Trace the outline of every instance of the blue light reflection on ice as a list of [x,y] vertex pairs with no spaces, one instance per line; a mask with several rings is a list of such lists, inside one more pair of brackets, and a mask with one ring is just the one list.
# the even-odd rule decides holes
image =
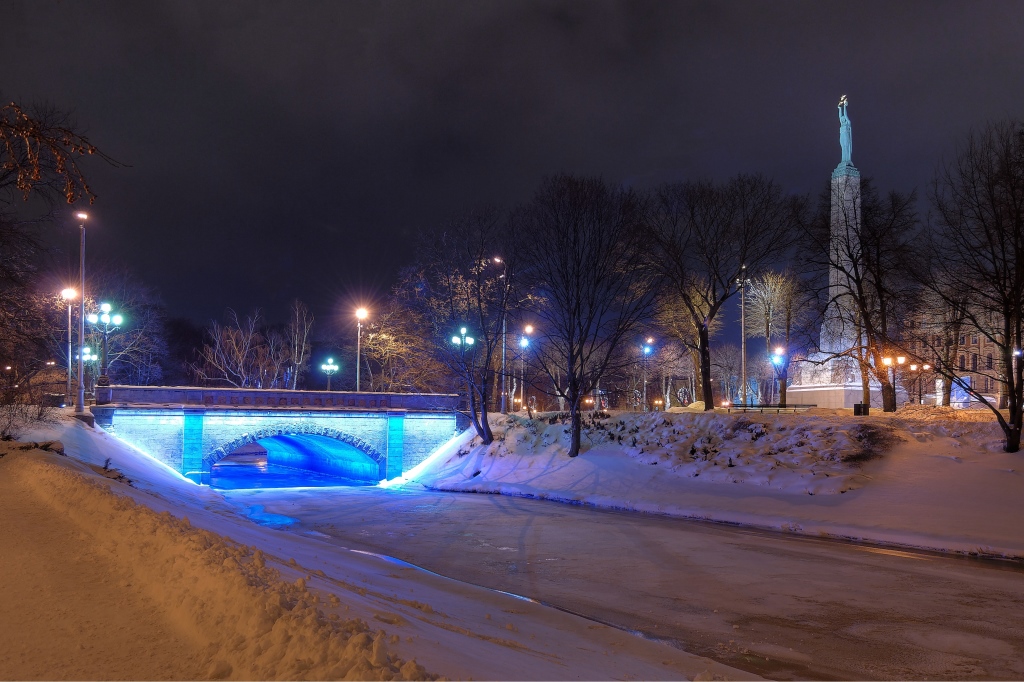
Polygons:
[[259,445],[266,449],[266,454],[261,456],[251,451],[226,457],[211,468],[210,487],[227,490],[246,489],[377,485],[379,465],[362,452],[348,444],[327,437],[312,435],[282,435],[260,440]]

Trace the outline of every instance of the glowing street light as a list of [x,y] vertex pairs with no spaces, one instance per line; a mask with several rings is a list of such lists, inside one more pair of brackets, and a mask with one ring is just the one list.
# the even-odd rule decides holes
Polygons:
[[521,365],[521,376],[520,381],[521,395],[519,400],[521,409],[526,409],[525,394],[525,354],[530,342],[528,335],[532,334],[534,329],[532,325],[526,325],[524,329],[524,334],[520,339],[519,344],[521,349],[520,353]]
[[[80,346],[84,341],[85,335],[85,266],[85,254],[86,238],[85,223],[88,218],[87,213],[80,212],[75,215],[79,219],[80,235],[80,286],[79,290],[80,300],[79,341]],[[77,414],[84,414],[84,399],[85,389],[83,373],[83,363],[82,354],[80,352],[78,366],[78,393],[75,408]]]
[[648,358],[653,351],[653,345],[654,341],[653,337],[648,337],[645,343],[642,347],[643,357],[643,411],[648,412],[647,393],[647,382]]
[[72,346],[72,302],[78,295],[76,290],[72,288],[66,288],[61,291],[61,296],[63,300],[67,301],[68,309],[68,337],[67,341],[68,351],[67,380],[66,394],[65,403],[69,405],[72,400],[72,390],[71,386],[72,380],[72,357],[73,353]]
[[328,358],[326,363],[321,364],[322,371],[327,375],[327,390],[331,391],[331,379],[332,375],[339,371],[340,367],[334,363],[333,358]]
[[[461,355],[461,363],[464,372],[465,370],[465,354],[467,347],[472,346],[476,340],[472,336],[467,335],[468,331],[466,327],[461,327],[458,335],[452,335],[452,344],[459,347]],[[469,374],[467,371],[467,402],[469,399]]]
[[363,326],[363,322],[368,316],[368,310],[361,306],[355,313],[357,320],[357,347],[356,370],[356,391],[361,391],[360,370],[361,346],[361,331]]
[[110,332],[115,331],[123,323],[124,319],[120,314],[111,314],[112,310],[112,306],[108,303],[100,303],[100,314],[93,313],[89,315],[87,319],[92,324],[96,326],[102,325],[103,339],[101,354],[101,360],[100,375],[96,385],[103,387],[109,386],[109,377],[107,373],[108,367],[108,339]]

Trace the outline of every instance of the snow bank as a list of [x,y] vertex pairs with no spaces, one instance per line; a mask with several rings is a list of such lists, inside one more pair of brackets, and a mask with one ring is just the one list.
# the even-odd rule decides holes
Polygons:
[[415,661],[405,661],[388,651],[395,642],[382,630],[373,630],[364,620],[327,617],[318,606],[318,597],[306,587],[308,576],[287,583],[267,561],[261,550],[234,542],[212,532],[192,527],[187,517],[179,519],[166,512],[159,514],[127,497],[114,494],[108,486],[69,468],[36,457],[15,445],[5,444],[0,473],[31,494],[35,501],[69,518],[81,533],[87,534],[101,555],[111,558],[123,575],[203,646],[205,676],[212,679],[434,679]]
[[868,417],[854,417],[847,411],[819,410],[797,415],[727,414],[714,412],[618,413],[587,417],[579,458],[567,458],[568,424],[555,416],[535,420],[495,417],[495,442],[485,447],[476,439],[417,478],[420,483],[439,490],[501,493],[755,526],[777,530],[973,554],[1024,558],[1024,532],[1015,521],[1024,511],[1024,455],[1002,453],[1002,432],[989,414],[926,408]]

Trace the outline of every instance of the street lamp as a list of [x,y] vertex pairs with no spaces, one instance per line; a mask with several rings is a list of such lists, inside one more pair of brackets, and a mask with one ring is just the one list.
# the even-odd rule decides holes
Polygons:
[[525,355],[530,339],[526,336],[533,333],[533,325],[526,325],[524,329],[524,334],[520,339],[519,344],[521,349],[520,353],[521,365],[521,374],[520,385],[521,391],[520,404],[520,408],[526,410],[525,393]]
[[68,337],[67,341],[68,351],[67,371],[66,404],[70,404],[72,400],[72,390],[71,386],[72,380],[72,358],[73,354],[72,345],[72,305],[71,301],[77,297],[77,291],[72,288],[66,288],[61,291],[61,296],[63,300],[67,301],[68,309]]
[[[85,333],[85,276],[84,272],[85,264],[85,250],[86,240],[85,221],[89,218],[85,212],[80,212],[75,215],[79,219],[80,235],[80,284],[79,293],[81,297],[80,302],[79,341],[80,346],[84,343]],[[82,351],[80,351],[78,365],[78,393],[75,408],[77,414],[84,413],[84,400],[85,388],[84,384]]]
[[[452,339],[452,343],[460,348],[461,362],[464,373],[466,371],[465,362],[465,353],[468,346],[472,346],[476,340],[471,336],[467,336],[467,327],[461,327],[459,335],[453,335]],[[469,399],[469,374],[467,371],[467,402]]]
[[322,371],[327,375],[327,391],[331,391],[331,376],[340,369],[339,366],[334,363],[333,358],[328,358],[326,363],[321,364]]
[[[83,363],[94,363],[100,358],[88,347],[83,347],[77,357],[79,363],[78,365],[80,369],[79,371],[80,383],[83,387],[83,395],[85,385],[84,381],[85,377],[83,369]],[[90,376],[94,375],[94,372],[90,372]]]
[[912,373],[916,374],[917,378],[918,397],[917,404],[923,404],[922,381],[922,374],[931,368],[929,364],[924,364],[919,367],[917,364],[911,364],[909,368]]
[[654,338],[648,337],[642,348],[643,356],[643,411],[648,412],[647,393],[647,382],[648,358],[653,351]]
[[363,322],[368,316],[368,310],[362,307],[356,310],[355,314],[357,318],[357,344],[356,373],[356,391],[361,391],[360,372],[361,344],[361,333]]
[[96,384],[101,387],[110,386],[109,377],[107,373],[108,367],[108,341],[109,333],[117,329],[123,322],[123,317],[119,314],[111,314],[112,306],[108,303],[100,303],[100,314],[93,313],[88,316],[88,321],[95,326],[102,324],[103,338],[100,360],[101,359],[100,375]]
[[771,362],[775,371],[776,377],[778,383],[779,405],[780,407],[784,407],[781,400],[782,392],[782,384],[785,379],[782,376],[784,361],[785,363],[785,348],[779,346],[774,349],[774,353],[771,357]]
[[745,316],[745,287],[750,281],[746,276],[746,267],[744,263],[741,267],[740,277],[736,281],[739,288],[741,305],[741,399],[744,405],[747,405],[746,353]]

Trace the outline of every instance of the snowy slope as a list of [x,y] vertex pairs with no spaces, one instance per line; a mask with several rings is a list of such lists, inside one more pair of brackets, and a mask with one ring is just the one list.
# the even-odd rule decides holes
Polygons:
[[1024,529],[1018,521],[1024,513],[1024,454],[1004,454],[999,426],[986,414],[930,409],[911,409],[892,415],[853,417],[841,411],[819,410],[797,415],[728,414],[695,412],[663,413],[615,413],[600,419],[588,418],[580,457],[566,457],[567,425],[561,420],[495,417],[496,442],[484,448],[477,439],[437,462],[414,480],[436,489],[503,493],[742,524],[780,530],[858,539],[946,551],[1024,558]]

